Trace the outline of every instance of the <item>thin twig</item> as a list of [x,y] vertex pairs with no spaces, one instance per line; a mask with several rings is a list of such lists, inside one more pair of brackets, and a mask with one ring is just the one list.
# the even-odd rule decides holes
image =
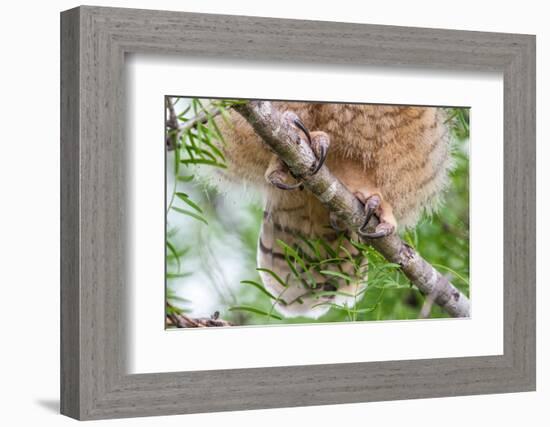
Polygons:
[[[296,130],[269,101],[249,101],[248,103],[235,105],[233,108],[245,118],[269,147],[281,158],[288,167],[293,176],[302,181],[305,187],[315,195],[330,211],[335,213],[348,229],[357,232],[364,223],[366,218],[363,204],[333,175],[325,165],[313,176],[309,172],[316,163],[316,158],[311,148]],[[434,295],[434,302],[454,317],[470,317],[470,300],[462,293],[444,276],[399,237],[395,232],[394,234],[383,238],[365,241],[380,252],[390,262],[399,264],[406,277],[425,295]],[[379,221],[374,215],[368,225],[375,227]]]
[[170,321],[172,325],[178,328],[191,328],[214,327],[218,327],[233,326],[230,322],[219,318],[219,313],[215,312],[210,318],[202,317],[204,318],[192,318],[182,313],[177,313],[173,312],[167,315],[167,317]]
[[183,124],[180,128],[180,133],[184,133],[200,124],[204,124],[208,122],[209,117],[213,118],[221,114],[220,108],[216,107],[205,111],[206,110],[201,111],[195,116],[191,118]]
[[166,134],[165,140],[166,146],[169,151],[173,150],[177,145],[178,138],[180,132],[178,119],[175,110],[174,105],[170,97],[165,97],[166,107],[168,111],[168,116],[166,119],[166,125],[169,131]]
[[200,124],[204,124],[208,122],[209,118],[214,118],[222,113],[219,107],[212,108],[207,111],[201,111],[195,116],[187,120],[184,124],[180,125],[174,106],[171,100],[168,96],[166,99],[166,106],[168,110],[168,116],[166,122],[168,129],[174,132],[168,132],[166,138],[166,145],[169,152],[174,149],[180,136]]

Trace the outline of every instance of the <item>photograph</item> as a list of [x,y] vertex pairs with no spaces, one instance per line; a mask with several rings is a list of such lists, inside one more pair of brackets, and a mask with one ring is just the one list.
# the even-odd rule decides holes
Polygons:
[[[372,242],[396,234],[405,242],[405,246],[418,253],[468,298],[470,294],[469,267],[469,107],[462,107],[260,100],[281,126],[291,130],[316,156],[307,176],[315,176],[324,167],[357,198],[365,210],[366,222],[354,232],[294,175],[285,162],[263,141],[266,137],[242,111],[248,99],[205,98],[169,95],[165,97],[165,195],[166,207],[165,266],[166,328],[222,327],[445,318],[451,316],[435,303],[432,296],[414,287],[395,262],[391,262],[372,246]],[[373,217],[377,223],[373,228],[369,222]]]
[[[537,167],[537,136],[548,111],[539,109],[541,77],[550,75],[541,45],[550,33],[541,7],[485,7],[480,2],[454,7],[423,7],[411,2],[327,4],[253,2],[250,6],[207,0],[199,5],[146,3],[130,8],[121,2],[100,6],[62,5],[59,17],[47,2],[21,6],[7,23],[16,67],[6,67],[9,129],[6,183],[17,199],[4,204],[15,214],[8,221],[8,288],[19,292],[7,307],[6,334],[15,339],[5,386],[11,401],[4,418],[25,424],[65,425],[74,420],[111,420],[113,424],[142,425],[148,416],[165,425],[198,420],[201,425],[313,424],[331,425],[361,420],[386,425],[390,408],[393,424],[424,427],[436,423],[463,425],[465,416],[488,413],[502,427],[524,423],[526,413],[545,420],[550,387],[538,356],[548,342],[538,339],[545,323],[542,254],[540,183],[550,168]],[[40,316],[40,332],[32,339],[11,324],[22,315]],[[31,122],[39,137],[30,139],[31,167],[22,168],[20,138]],[[19,296],[28,267],[41,273],[32,299]],[[45,107],[29,121],[28,100],[37,98]],[[44,246],[40,257],[26,257],[33,243]],[[40,79],[22,71],[35,70],[40,63]]]
[[[9,306],[6,332],[17,338],[7,380],[8,395],[32,395],[32,406],[16,398],[6,417],[28,424],[61,424],[79,420],[107,420],[133,425],[153,416],[166,425],[200,418],[206,424],[254,425],[265,423],[294,425],[299,411],[305,423],[388,422],[388,407],[395,424],[427,427],[431,422],[464,425],[464,415],[489,413],[502,427],[524,423],[524,413],[545,418],[549,378],[540,378],[541,323],[541,260],[540,195],[537,149],[538,120],[540,76],[550,75],[539,48],[550,33],[540,8],[488,7],[473,2],[460,8],[422,7],[398,0],[398,4],[308,5],[298,3],[242,6],[217,1],[217,5],[160,4],[83,6],[65,4],[59,16],[44,2],[21,8],[21,19],[8,19],[17,67],[6,67],[15,102],[5,101],[16,125],[7,141],[18,141],[30,122],[40,137],[31,139],[30,173],[22,173],[21,143],[3,144],[14,153],[5,181],[19,200],[5,204],[15,212],[15,220],[4,221],[14,238],[6,247],[19,259],[6,281],[19,291],[29,265],[29,244],[40,243],[46,248],[31,269],[42,272],[34,297]],[[9,322],[29,313],[40,316],[40,333],[30,340]],[[26,91],[42,102],[59,104],[59,108],[44,108],[29,121]],[[36,363],[18,363],[22,354],[35,355],[40,350]],[[39,79],[26,76],[37,64],[41,64]],[[32,210],[24,189],[33,189]],[[57,149],[42,137],[59,139]],[[43,226],[35,227],[37,206]]]

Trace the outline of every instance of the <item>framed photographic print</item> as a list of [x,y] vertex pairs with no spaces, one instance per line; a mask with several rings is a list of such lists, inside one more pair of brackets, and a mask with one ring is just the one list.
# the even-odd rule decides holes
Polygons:
[[191,413],[535,390],[535,36],[82,6],[61,14],[61,161],[62,165],[61,412],[78,420]]

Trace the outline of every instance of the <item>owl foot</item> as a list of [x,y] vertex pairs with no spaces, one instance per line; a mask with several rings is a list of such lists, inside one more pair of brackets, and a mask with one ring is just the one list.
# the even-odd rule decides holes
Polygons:
[[303,189],[303,185],[300,181],[294,184],[286,184],[284,181],[288,175],[288,174],[282,171],[275,171],[266,177],[269,183],[282,190],[286,190]]
[[287,166],[280,160],[278,156],[273,155],[270,160],[268,167],[265,173],[265,178],[268,183],[282,190],[293,190],[298,188],[303,189],[303,184],[299,182],[293,184],[289,184],[285,182],[290,176]]
[[[312,165],[309,172],[312,175],[316,174],[323,165],[326,159],[330,142],[328,135],[323,132],[310,132],[307,128],[295,113],[287,110],[284,114],[285,119],[289,121],[304,133],[307,142],[316,156],[316,160]],[[304,189],[303,183],[299,182],[290,185],[286,181],[292,176],[287,167],[276,155],[273,155],[265,173],[266,180],[271,184],[280,189],[285,190]]]
[[342,232],[347,230],[347,228],[337,214],[331,211],[329,214],[329,220],[331,228],[338,232]]
[[[357,192],[355,195],[364,205],[366,215],[366,219],[364,223],[357,232],[362,236],[369,239],[373,239],[385,237],[393,233],[396,228],[396,222],[390,205],[384,201],[380,194],[375,193],[367,197],[361,192]],[[368,224],[373,215],[379,219],[379,223],[373,231],[368,229]]]
[[365,229],[365,225],[359,230],[359,234],[363,237],[369,239],[376,239],[388,236],[392,234],[395,230],[394,226],[386,222],[380,222],[375,228],[374,232],[367,232]]
[[309,130],[295,113],[291,111],[285,111],[284,116],[286,119],[303,132],[309,145],[313,151],[317,159],[317,161],[311,166],[310,173],[312,175],[316,174],[324,164],[328,153],[328,148],[330,144],[330,139],[326,133],[321,131],[311,132]]

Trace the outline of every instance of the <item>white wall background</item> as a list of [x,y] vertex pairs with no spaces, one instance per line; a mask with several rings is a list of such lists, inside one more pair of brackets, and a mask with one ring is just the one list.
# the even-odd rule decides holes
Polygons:
[[[28,1],[3,3],[0,28],[2,44],[0,103],[0,249],[1,319],[0,384],[2,407],[0,419],[4,425],[64,426],[75,422],[58,414],[59,349],[59,11],[79,5],[76,1],[57,0],[48,2]],[[253,0],[163,0],[120,1],[94,1],[98,5],[339,21],[537,34],[538,78],[538,247],[538,392],[527,393],[314,407],[109,421],[110,425],[124,426],[167,425],[216,426],[230,425],[251,426],[313,424],[317,426],[354,425],[460,426],[489,422],[493,425],[506,426],[528,425],[541,426],[550,424],[550,371],[548,361],[550,345],[548,302],[550,293],[544,286],[550,276],[542,267],[549,253],[543,242],[550,237],[544,218],[549,216],[548,190],[543,183],[550,181],[549,148],[543,143],[550,137],[548,123],[542,120],[550,115],[548,80],[550,73],[550,30],[545,2],[533,0],[484,2],[472,0],[364,2],[341,0],[337,2],[298,2],[294,0],[261,1]]]

